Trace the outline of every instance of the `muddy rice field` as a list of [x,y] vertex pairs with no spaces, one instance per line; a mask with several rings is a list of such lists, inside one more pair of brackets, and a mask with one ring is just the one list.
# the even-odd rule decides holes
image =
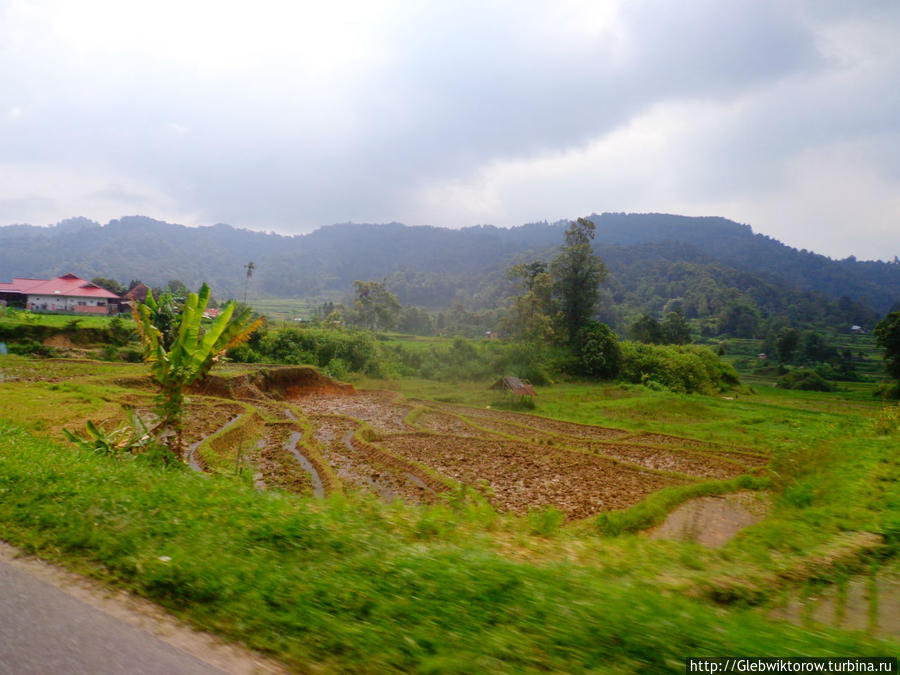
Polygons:
[[278,488],[319,496],[339,491],[371,493],[388,502],[398,499],[421,504],[437,503],[465,485],[499,511],[522,512],[551,505],[573,519],[630,506],[658,489],[710,479],[724,479],[760,470],[768,458],[751,451],[684,438],[563,422],[526,414],[407,399],[386,391],[359,391],[334,383],[311,369],[292,368],[266,377],[242,376],[227,385],[213,385],[193,398],[189,415],[190,465],[199,471],[218,473],[250,467],[258,489]]

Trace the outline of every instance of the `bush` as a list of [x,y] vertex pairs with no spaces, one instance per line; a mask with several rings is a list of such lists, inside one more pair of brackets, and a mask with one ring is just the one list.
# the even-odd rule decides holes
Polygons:
[[739,384],[738,374],[731,365],[720,360],[710,348],[694,345],[651,345],[632,342],[622,342],[621,347],[622,352],[621,375],[627,381],[634,383],[656,382],[675,392],[692,393],[696,392],[713,393]]
[[613,379],[619,374],[622,360],[622,353],[616,334],[606,325],[599,322],[591,321],[579,331],[577,338],[577,362],[579,374],[594,378]]
[[340,380],[345,378],[349,370],[347,362],[340,358],[334,358],[329,362],[325,368],[325,371],[328,376]]
[[798,369],[792,371],[778,379],[776,386],[783,389],[813,391],[832,392],[836,390],[834,386],[814,371],[802,369]]
[[106,331],[110,343],[119,346],[123,346],[136,337],[136,332],[127,326],[125,322],[121,317],[117,315],[112,318]]
[[371,372],[378,367],[374,362],[377,358],[374,340],[370,334],[360,331],[350,331],[313,328],[291,328],[282,329],[268,334],[260,340],[257,348],[234,349],[230,354],[232,359],[248,361],[257,360],[291,364],[309,364],[326,369],[333,360],[338,359],[344,362],[349,372]]
[[8,351],[13,354],[22,355],[28,355],[40,357],[53,357],[58,356],[59,352],[55,348],[27,339],[20,342],[8,344]]
[[140,349],[130,348],[124,348],[119,351],[119,357],[124,361],[131,363],[140,363],[143,359],[143,354]]
[[116,361],[120,359],[118,346],[107,344],[100,349],[98,355],[98,360],[109,361]]

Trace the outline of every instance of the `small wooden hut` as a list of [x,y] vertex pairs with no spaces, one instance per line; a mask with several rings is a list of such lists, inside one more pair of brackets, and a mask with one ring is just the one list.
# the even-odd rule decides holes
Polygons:
[[507,392],[512,402],[514,397],[519,397],[520,403],[528,400],[537,395],[533,387],[528,381],[512,376],[503,376],[489,388],[492,390],[498,390]]

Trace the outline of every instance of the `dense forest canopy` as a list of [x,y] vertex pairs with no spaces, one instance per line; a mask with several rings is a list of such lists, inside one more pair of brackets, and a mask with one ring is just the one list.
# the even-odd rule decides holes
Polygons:
[[[309,234],[289,237],[218,225],[194,229],[133,215],[103,225],[83,218],[70,219],[52,227],[0,226],[0,280],[15,276],[48,277],[70,272],[86,278],[137,280],[159,287],[176,278],[192,288],[207,280],[220,296],[242,298],[247,284],[246,261],[255,261],[250,296],[296,298],[351,296],[355,280],[381,280],[401,304],[438,310],[463,305],[468,311],[505,308],[516,287],[506,274],[513,264],[554,259],[569,222],[528,224],[510,229],[486,226],[451,229],[384,224],[341,224],[321,228]],[[792,248],[724,218],[697,218],[660,214],[608,213],[589,217],[597,226],[592,246],[608,268],[607,282],[602,286],[598,318],[622,330],[636,315],[662,316],[676,308],[690,319],[713,319],[728,332],[737,335],[752,332],[759,321],[778,315],[793,323],[859,324],[868,330],[900,300],[900,263],[835,259]]]

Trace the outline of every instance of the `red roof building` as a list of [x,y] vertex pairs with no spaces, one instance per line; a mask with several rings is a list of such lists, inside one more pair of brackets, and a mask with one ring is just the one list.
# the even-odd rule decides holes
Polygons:
[[85,280],[73,274],[66,275],[49,280],[22,278],[14,278],[12,283],[0,283],[0,296],[10,304],[23,304],[28,310],[53,312],[54,311],[90,314],[107,314],[118,310],[119,296],[91,282]]
[[136,300],[145,303],[150,290],[149,287],[140,282],[128,291],[123,297],[125,300],[132,301]]

